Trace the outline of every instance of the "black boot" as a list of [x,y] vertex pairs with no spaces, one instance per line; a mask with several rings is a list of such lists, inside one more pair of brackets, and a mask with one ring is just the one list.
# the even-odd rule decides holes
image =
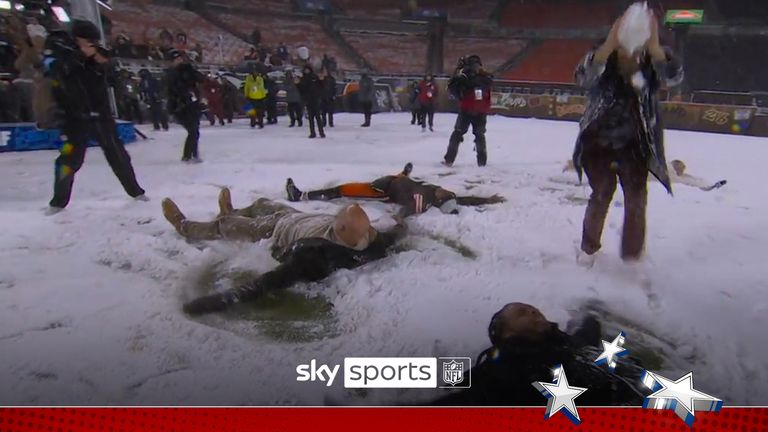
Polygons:
[[286,184],[286,189],[287,197],[290,202],[297,202],[302,199],[303,195],[302,191],[297,188],[291,178],[288,178]]

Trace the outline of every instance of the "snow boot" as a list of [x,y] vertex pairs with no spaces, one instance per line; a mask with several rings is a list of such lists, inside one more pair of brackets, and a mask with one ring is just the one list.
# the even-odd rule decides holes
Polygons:
[[286,189],[287,197],[290,202],[297,202],[306,199],[306,195],[300,190],[296,187],[292,179],[288,177],[286,184]]
[[163,214],[167,221],[173,225],[177,232],[181,232],[181,228],[182,224],[186,219],[184,215],[172,200],[166,197],[161,203]]
[[232,213],[234,210],[231,200],[231,193],[229,189],[225,187],[221,189],[218,199],[219,212],[219,216],[223,216]]

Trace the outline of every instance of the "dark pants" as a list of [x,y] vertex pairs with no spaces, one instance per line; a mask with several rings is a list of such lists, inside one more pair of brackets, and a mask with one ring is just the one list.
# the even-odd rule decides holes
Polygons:
[[198,147],[200,132],[199,133],[200,121],[200,114],[199,110],[193,109],[188,109],[178,114],[178,121],[185,129],[187,131],[187,135],[184,146],[182,160],[187,160],[199,157],[198,152]]
[[595,254],[601,247],[601,238],[605,220],[617,185],[617,180],[621,184],[624,195],[624,221],[622,237],[621,255],[623,259],[636,259],[641,256],[644,246],[646,226],[647,185],[648,173],[647,164],[642,158],[635,155],[632,150],[637,145],[630,145],[618,150],[607,147],[594,148],[584,152],[582,162],[592,191],[584,218],[581,249],[588,254]]
[[134,122],[139,124],[143,123],[143,119],[139,104],[139,100],[134,98],[125,98],[121,106],[122,110],[120,114],[122,119],[128,121]]
[[369,126],[370,126],[371,122],[372,112],[372,106],[373,106],[372,102],[361,102],[361,106],[364,114],[364,125]]
[[163,107],[163,102],[159,100],[155,101],[150,101],[150,113],[154,129],[158,130],[162,127],[163,130],[168,130],[168,116],[166,112]]
[[110,119],[103,121],[77,121],[66,124],[62,130],[63,145],[55,162],[54,196],[50,202],[51,207],[65,208],[70,200],[75,175],[82,165],[84,160],[88,142],[93,139],[100,145],[107,161],[128,195],[135,197],[142,195],[144,191],[137,182],[130,157],[118,137],[114,121]]
[[319,106],[313,106],[309,105],[311,106],[307,106],[307,112],[309,120],[310,136],[315,136],[315,124],[316,122],[320,135],[323,136],[324,134],[324,126],[322,116],[321,117]]
[[419,125],[420,123],[420,109],[421,108],[413,106],[411,112],[412,116],[411,120],[411,124],[414,125],[418,123]]
[[232,123],[236,109],[236,105],[234,99],[229,99],[225,97],[223,102],[224,110],[224,117],[228,123]]
[[264,122],[265,99],[258,100],[254,99],[249,99],[250,103],[251,103],[253,112],[249,112],[250,119],[250,123],[251,127],[255,127],[258,123],[259,128],[263,128]]
[[460,112],[455,123],[454,130],[450,138],[449,143],[444,159],[447,163],[452,163],[455,161],[460,143],[463,141],[463,137],[468,131],[471,124],[475,137],[475,146],[477,154],[477,164],[483,167],[487,161],[487,155],[485,134],[487,117],[485,114],[475,113]]
[[34,83],[20,80],[16,80],[13,84],[16,88],[16,96],[18,99],[18,119],[22,122],[33,122],[36,120],[34,114],[33,107],[34,87]]
[[288,112],[290,120],[290,125],[293,126],[298,123],[299,127],[303,126],[303,108],[301,103],[297,102],[288,103]]
[[267,120],[267,124],[277,124],[277,98],[267,98],[266,106]]
[[335,100],[331,99],[324,99],[321,103],[321,113],[324,125],[326,125],[330,127],[334,127],[334,122],[333,117],[335,110]]
[[420,108],[419,117],[420,124],[424,129],[428,123],[430,129],[434,128],[433,127],[434,113],[435,113],[434,106],[430,105],[425,105]]

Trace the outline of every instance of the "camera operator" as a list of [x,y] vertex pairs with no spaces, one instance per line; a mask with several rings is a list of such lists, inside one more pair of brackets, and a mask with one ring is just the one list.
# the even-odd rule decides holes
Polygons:
[[493,84],[492,76],[483,70],[480,56],[474,55],[459,60],[455,74],[450,80],[448,86],[449,91],[460,103],[460,109],[451,138],[444,158],[443,165],[452,166],[457,155],[459,145],[471,124],[475,138],[478,166],[485,166],[487,161],[486,142],[485,136],[487,115],[490,111],[491,101],[491,91]]
[[130,157],[117,135],[116,124],[112,116],[107,87],[114,83],[114,71],[109,62],[109,52],[99,45],[100,31],[92,22],[81,20],[73,20],[70,34],[59,30],[51,34],[46,44],[46,63],[61,127],[63,144],[55,164],[54,196],[50,203],[49,214],[57,213],[66,207],[70,199],[75,173],[81,168],[89,141],[94,140],[100,145],[110,166],[127,193],[138,200],[147,201],[144,191],[137,182]]

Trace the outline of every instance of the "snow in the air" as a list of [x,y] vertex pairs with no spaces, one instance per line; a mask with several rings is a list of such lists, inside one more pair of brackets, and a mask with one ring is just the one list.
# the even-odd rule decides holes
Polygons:
[[[147,132],[152,139],[128,145],[136,172],[151,201],[138,203],[125,195],[98,148],[89,149],[85,165],[77,176],[73,200],[67,210],[51,217],[43,214],[52,190],[54,151],[0,154],[0,404],[257,404],[382,404],[422,402],[441,393],[437,390],[346,391],[340,378],[334,385],[296,382],[296,366],[316,358],[319,363],[340,364],[345,356],[475,356],[488,345],[486,330],[491,314],[510,301],[530,302],[563,326],[588,305],[611,313],[605,319],[627,332],[628,345],[642,336],[665,362],[659,372],[674,380],[693,369],[696,388],[723,399],[726,404],[768,404],[768,266],[768,209],[764,182],[768,152],[768,139],[673,131],[666,131],[668,159],[684,159],[691,173],[712,181],[728,179],[726,187],[709,193],[679,185],[671,198],[658,183],[650,184],[646,261],[638,268],[627,268],[617,256],[623,213],[618,192],[606,225],[603,250],[592,270],[577,266],[575,258],[588,187],[574,184],[576,174],[560,172],[571,154],[577,123],[491,117],[488,125],[489,167],[475,166],[471,133],[467,135],[454,169],[439,165],[456,116],[438,113],[435,133],[422,133],[405,114],[379,114],[369,129],[360,128],[362,115],[340,114],[325,140],[308,140],[306,129],[288,128],[286,122],[253,131],[243,121],[228,127],[203,127],[200,165],[179,163],[184,131]],[[319,188],[346,181],[364,181],[400,170],[406,161],[414,162],[414,175],[462,194],[503,194],[509,202],[479,211],[466,207],[458,217],[434,211],[409,219],[411,231],[403,252],[354,271],[341,271],[323,282],[293,288],[295,302],[318,296],[333,305],[317,322],[300,323],[279,317],[253,320],[216,316],[194,321],[180,312],[180,304],[205,288],[227,287],[227,275],[265,271],[274,266],[267,243],[185,242],[161,216],[160,199],[171,196],[191,220],[214,218],[219,187],[230,186],[236,207],[260,197],[283,199],[285,178],[292,176],[300,188]],[[380,203],[363,204],[378,227],[390,227],[393,206]],[[339,203],[297,203],[305,211],[334,212]],[[280,326],[299,328],[288,338]]]

